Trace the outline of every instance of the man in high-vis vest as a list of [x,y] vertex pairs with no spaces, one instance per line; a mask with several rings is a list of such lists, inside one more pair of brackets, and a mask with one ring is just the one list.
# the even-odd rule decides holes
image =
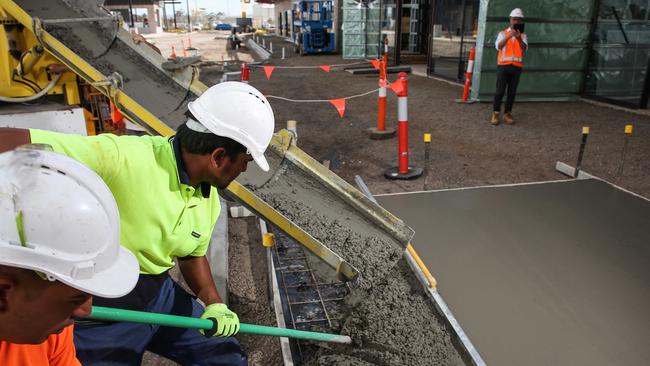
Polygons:
[[497,86],[493,106],[493,113],[490,121],[492,125],[498,125],[502,99],[507,90],[507,96],[503,119],[504,123],[509,124],[514,124],[514,120],[511,113],[514,102],[517,87],[523,66],[523,56],[528,47],[528,41],[527,36],[523,31],[523,25],[524,15],[521,9],[515,7],[510,14],[510,27],[500,32],[496,40],[495,45],[498,52],[497,61]]

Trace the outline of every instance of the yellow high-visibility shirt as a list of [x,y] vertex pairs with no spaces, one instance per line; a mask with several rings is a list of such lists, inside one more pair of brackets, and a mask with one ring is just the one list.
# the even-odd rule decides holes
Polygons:
[[220,202],[216,188],[204,183],[197,189],[189,185],[189,178],[186,174],[180,153],[180,146],[173,137],[147,136],[119,136],[107,134],[90,137],[30,129],[31,143],[44,143],[52,146],[55,151],[76,159],[97,173],[105,182],[115,197],[120,213],[120,234],[121,244],[135,255],[139,262],[141,273],[150,274],[159,274],[175,266],[174,257],[202,256],[206,253],[212,232],[220,212]]

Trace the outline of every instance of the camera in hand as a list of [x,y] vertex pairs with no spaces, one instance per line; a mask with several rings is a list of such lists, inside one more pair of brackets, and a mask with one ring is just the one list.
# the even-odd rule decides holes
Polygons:
[[513,25],[513,29],[514,29],[520,32],[520,33],[524,33],[525,24],[524,23],[521,23]]

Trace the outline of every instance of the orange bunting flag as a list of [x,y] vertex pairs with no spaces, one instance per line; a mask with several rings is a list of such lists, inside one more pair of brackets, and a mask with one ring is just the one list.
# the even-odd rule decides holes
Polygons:
[[341,118],[345,117],[344,116],[345,110],[345,99],[341,98],[342,99],[335,99],[329,100],[329,104],[330,102],[337,110]]
[[404,83],[402,80],[398,80],[388,85],[388,89],[389,88],[395,92],[398,96],[402,94],[404,91]]
[[380,69],[380,61],[378,60],[370,60],[371,63],[375,69]]
[[272,74],[275,68],[275,66],[263,66],[267,79],[268,80],[270,80]]
[[115,123],[121,122],[124,118],[122,114],[116,107],[113,102],[109,102],[110,108],[110,112],[111,120]]
[[329,73],[331,70],[331,66],[327,65],[323,65],[319,67],[321,68],[319,69],[323,69],[322,70]]

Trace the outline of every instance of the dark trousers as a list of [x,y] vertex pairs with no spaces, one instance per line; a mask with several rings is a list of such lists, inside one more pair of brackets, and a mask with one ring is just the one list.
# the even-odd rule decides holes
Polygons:
[[508,113],[512,111],[512,107],[514,103],[517,87],[522,70],[522,68],[511,65],[497,65],[497,86],[493,106],[493,111],[500,112],[503,97],[507,90],[507,98],[504,112]]
[[[83,365],[100,366],[139,366],[142,362],[143,352],[148,350],[183,365],[202,366],[247,366],[247,357],[234,337],[205,337],[195,329],[177,328],[143,324],[117,322],[100,324],[96,323],[76,323],[74,331],[74,341],[77,351],[77,356]],[[200,317],[204,310],[194,298],[177,284],[166,274],[156,295],[141,311],[196,317]],[[108,303],[100,305],[119,305],[124,308],[135,308],[138,299],[143,300],[149,296],[137,286],[134,294],[121,304]],[[139,281],[139,286],[152,285],[151,281]]]

